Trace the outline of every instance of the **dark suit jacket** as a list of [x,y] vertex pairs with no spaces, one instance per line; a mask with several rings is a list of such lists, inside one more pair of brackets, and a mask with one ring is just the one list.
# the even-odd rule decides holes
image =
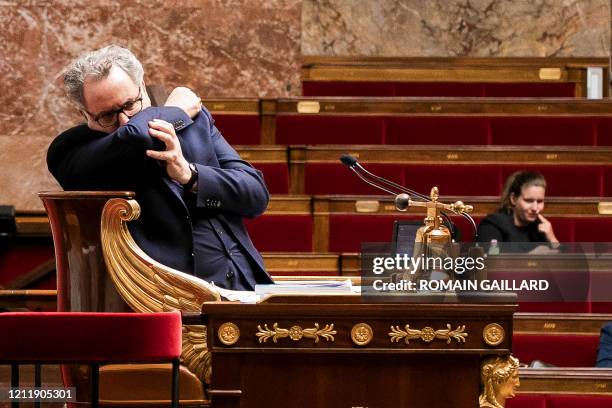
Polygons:
[[609,322],[602,327],[597,357],[596,367],[605,367],[612,368],[612,322]]
[[[162,263],[178,270],[193,274],[209,281],[225,282],[225,270],[203,276],[198,271],[198,260],[194,259],[192,223],[190,217],[215,217],[229,229],[250,259],[255,276],[244,276],[252,287],[256,283],[270,283],[271,279],[264,269],[263,260],[253,245],[242,221],[242,217],[254,217],[264,212],[268,203],[269,195],[261,173],[242,160],[217,129],[209,112],[204,109],[192,120],[182,109],[171,107],[150,107],[137,114],[126,124],[110,134],[90,130],[86,125],[76,126],[59,135],[49,147],[47,158],[48,168],[65,190],[128,190],[136,192],[136,198],[141,207],[141,216],[137,221],[130,223],[129,228],[136,242],[152,257]],[[197,194],[190,212],[184,198],[182,188],[168,177],[162,163],[145,156],[146,149],[165,150],[165,145],[149,135],[148,122],[156,117],[174,124],[186,161],[196,163],[199,173]]]

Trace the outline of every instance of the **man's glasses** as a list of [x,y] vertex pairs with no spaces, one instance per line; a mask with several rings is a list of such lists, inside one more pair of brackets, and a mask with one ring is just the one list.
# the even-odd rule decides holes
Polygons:
[[118,123],[119,117],[118,118],[119,113],[123,113],[129,118],[135,115],[141,111],[143,106],[142,102],[143,98],[141,94],[142,87],[139,87],[139,91],[138,96],[135,100],[129,100],[123,104],[121,108],[112,111],[104,112],[97,116],[90,115],[94,121],[98,123],[101,127],[110,127],[114,126]]

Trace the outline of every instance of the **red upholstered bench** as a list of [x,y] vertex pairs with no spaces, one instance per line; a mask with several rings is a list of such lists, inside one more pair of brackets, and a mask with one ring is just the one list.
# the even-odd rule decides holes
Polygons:
[[560,395],[551,394],[543,395],[539,395],[519,394],[514,398],[506,400],[506,408],[602,408],[612,406],[612,396],[584,395],[574,395],[570,394]]
[[[368,185],[343,166],[335,163],[307,163],[305,167],[304,184],[304,190],[305,194],[313,195],[318,194],[355,194],[364,195],[381,194],[381,191]],[[371,172],[377,175],[388,179],[401,185],[405,185],[404,170],[403,165],[387,164],[369,163],[366,168]]]
[[321,81],[302,81],[302,95],[307,96],[395,96],[394,91],[394,87],[395,83],[389,82],[371,82],[367,81],[361,82]]
[[317,115],[310,116],[290,115],[279,115],[276,119],[276,143],[289,145],[310,144],[384,144],[384,116],[347,116],[335,115],[331,116]]
[[573,83],[481,83],[459,82],[389,82],[359,81],[348,82],[340,81],[302,81],[302,91],[304,96],[433,96],[480,97],[484,96],[495,97],[575,97],[575,87]]
[[545,396],[541,395],[516,395],[514,398],[508,399],[507,398],[505,408],[547,408],[546,404],[546,400]]
[[484,96],[489,97],[549,97],[553,98],[562,97],[572,98],[575,97],[575,85],[572,83],[484,83]]
[[573,335],[551,334],[536,335],[528,334],[515,334],[513,337],[513,343],[512,347],[513,355],[518,358],[521,362],[527,364],[534,360],[540,360],[561,367],[594,367],[595,365],[598,344],[599,340],[599,335]]
[[261,163],[255,162],[251,165],[263,173],[265,182],[271,194],[288,194],[289,190],[289,171],[287,163]]
[[610,128],[612,119],[589,116],[445,116],[388,116],[383,113],[376,115],[366,115],[360,114],[350,115],[324,113],[308,115],[281,114],[276,117],[276,143],[285,145],[358,144],[431,145],[516,145],[539,146],[577,146],[612,145],[612,138]]
[[487,118],[480,117],[411,116],[403,117],[387,117],[385,121],[385,144],[410,145],[490,145],[489,134],[489,122]]
[[220,131],[226,140],[232,145],[257,145],[261,144],[261,123],[259,115],[251,115],[227,114],[215,113],[214,115],[215,125]]
[[35,386],[40,387],[40,364],[53,363],[86,363],[92,366],[91,385],[91,406],[98,407],[99,364],[126,362],[173,362],[172,389],[172,407],[178,407],[178,384],[179,362],[181,350],[181,317],[179,312],[165,313],[94,313],[72,312],[26,312],[22,313],[0,313],[0,363],[12,365],[11,387],[19,387],[19,364],[37,364]]
[[313,233],[313,220],[310,214],[302,215],[296,214],[279,215],[275,214],[266,215],[253,219],[246,219],[245,223],[255,246],[259,251],[266,252],[311,252],[313,249],[312,237]]
[[546,408],[603,408],[612,406],[612,396],[579,395],[546,395]]
[[[574,197],[600,197],[608,193],[612,194],[612,166],[594,165],[571,165],[555,164],[519,166],[515,165],[485,164],[474,165],[453,163],[443,164],[399,164],[366,163],[366,168],[371,172],[427,195],[433,185],[438,185],[441,193],[447,195],[458,195],[499,196],[504,181],[508,176],[519,169],[538,170],[545,176],[548,184],[547,196]],[[314,195],[353,194],[380,194],[379,190],[369,186],[340,164],[334,163],[306,162],[304,173],[304,193]]]

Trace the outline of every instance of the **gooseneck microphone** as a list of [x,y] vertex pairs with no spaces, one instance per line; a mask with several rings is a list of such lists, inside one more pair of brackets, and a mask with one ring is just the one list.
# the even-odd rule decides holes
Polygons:
[[[428,202],[432,202],[431,198],[427,196],[405,187],[372,173],[367,170],[358,162],[356,158],[348,154],[343,154],[340,158],[341,162],[350,169],[363,181],[372,186],[395,196],[395,204],[397,209],[404,212],[410,205],[411,199],[411,195],[420,199],[413,201]],[[462,210],[458,210],[451,205],[449,210],[462,216],[469,221],[473,228],[476,237],[477,229],[475,222],[471,216]],[[440,211],[440,213],[449,227],[453,236],[455,235],[455,227],[446,212]]]
[[[340,157],[340,161],[346,166],[350,168],[356,175],[368,184],[374,187],[382,190],[398,197],[396,198],[404,200],[410,197],[399,197],[403,193],[417,197],[425,201],[431,201],[430,198],[413,190],[407,188],[370,172],[363,167],[352,155],[345,154]],[[396,191],[388,190],[393,187]]]

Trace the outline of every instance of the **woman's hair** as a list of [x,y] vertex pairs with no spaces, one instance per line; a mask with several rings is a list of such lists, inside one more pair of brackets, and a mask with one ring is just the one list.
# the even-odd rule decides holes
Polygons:
[[519,360],[511,355],[501,357],[500,356],[487,358],[481,365],[481,384],[483,389],[479,399],[481,406],[486,402],[490,406],[502,408],[502,405],[495,399],[495,388],[500,385],[510,380],[512,375],[519,367]]
[[84,108],[83,87],[87,77],[93,77],[95,80],[105,78],[108,74],[113,66],[117,66],[124,70],[136,85],[140,85],[144,75],[143,67],[136,57],[127,49],[113,44],[97,50],[81,55],[70,64],[66,68],[64,72],[64,86],[67,94],[80,108]]
[[502,195],[499,210],[500,212],[511,213],[513,206],[511,200],[512,193],[517,197],[520,196],[523,188],[533,186],[541,187],[546,189],[546,181],[541,173],[532,171],[517,171],[509,176],[506,181]]

